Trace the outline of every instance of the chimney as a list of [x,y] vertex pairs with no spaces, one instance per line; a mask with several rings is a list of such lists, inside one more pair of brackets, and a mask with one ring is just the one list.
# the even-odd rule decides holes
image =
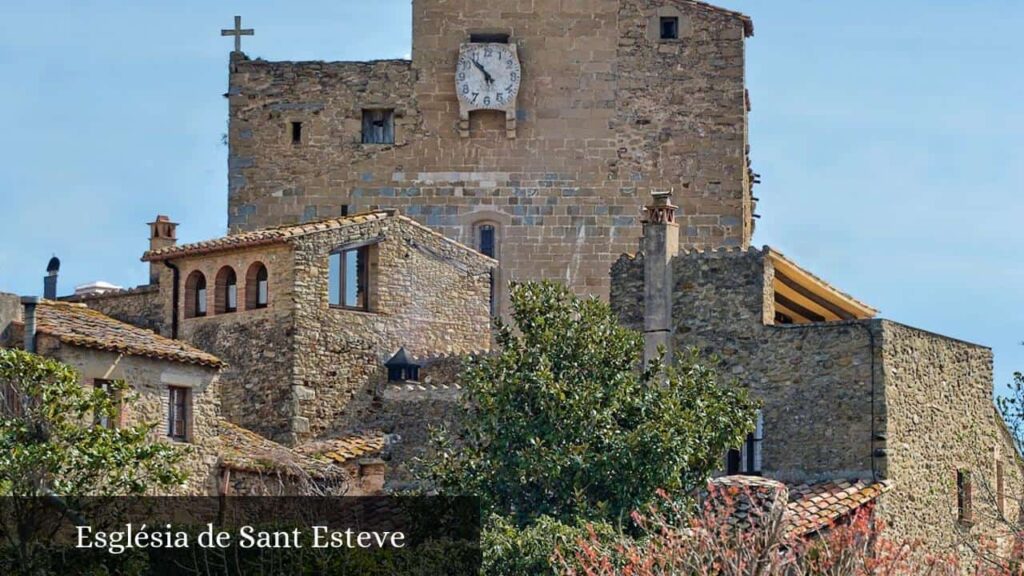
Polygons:
[[[176,245],[177,241],[176,234],[177,223],[171,222],[168,216],[164,215],[157,215],[155,221],[149,223],[150,229],[150,241],[149,250],[152,251],[167,247]],[[160,272],[165,268],[161,262],[150,262],[150,284],[154,285],[159,283]]]
[[37,330],[36,315],[36,306],[40,303],[41,299],[35,296],[26,296],[21,298],[21,302],[24,307],[24,315],[23,319],[24,325],[24,350],[32,353],[36,353],[36,334]]
[[43,298],[50,300],[57,300],[57,283],[60,264],[60,260],[54,255],[49,261],[48,265],[46,270],[47,274],[44,278],[44,285]]
[[679,246],[679,227],[675,220],[676,206],[671,204],[671,192],[652,192],[652,202],[646,207],[643,226],[644,280],[644,338],[645,342],[644,355],[645,363],[657,357],[659,346],[664,347],[666,353],[665,362],[670,362],[672,358],[672,296],[673,288],[672,259],[677,255]]

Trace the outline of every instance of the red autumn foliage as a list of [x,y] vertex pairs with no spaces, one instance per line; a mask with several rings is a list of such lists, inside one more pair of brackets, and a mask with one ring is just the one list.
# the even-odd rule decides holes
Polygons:
[[979,576],[1024,576],[1024,566],[1021,562],[1022,540],[1006,558],[996,555],[992,543],[983,543],[969,564],[962,563],[954,553],[938,554],[930,552],[918,542],[898,541],[887,536],[885,526],[874,514],[870,505],[814,534],[795,534],[784,515],[785,505],[764,505],[765,495],[712,487],[698,510],[690,514],[660,493],[663,503],[633,517],[643,534],[636,538],[623,537],[613,543],[599,538],[593,532],[570,550],[557,549],[552,559],[565,576],[655,576],[683,574],[697,576],[903,576],[916,575],[953,576],[964,574]]

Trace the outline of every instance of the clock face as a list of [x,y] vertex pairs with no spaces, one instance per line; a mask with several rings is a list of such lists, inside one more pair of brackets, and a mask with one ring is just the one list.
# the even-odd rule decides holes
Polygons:
[[459,99],[467,109],[487,109],[508,110],[513,108],[519,88],[521,73],[517,54],[514,45],[499,43],[470,43],[462,45],[456,71],[456,88]]

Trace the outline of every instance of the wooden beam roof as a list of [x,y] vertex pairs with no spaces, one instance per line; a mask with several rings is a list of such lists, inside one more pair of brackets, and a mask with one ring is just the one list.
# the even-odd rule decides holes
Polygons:
[[773,264],[775,272],[773,285],[776,310],[791,317],[795,323],[850,320],[871,318],[877,315],[877,310],[836,289],[825,281],[802,268],[774,249],[766,248],[766,254]]

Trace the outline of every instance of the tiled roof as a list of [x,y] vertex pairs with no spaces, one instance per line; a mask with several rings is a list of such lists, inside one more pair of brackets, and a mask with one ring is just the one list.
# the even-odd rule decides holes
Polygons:
[[224,366],[223,362],[215,356],[177,340],[168,339],[153,332],[111,318],[82,304],[42,300],[36,307],[36,326],[38,332],[54,337],[64,343],[81,347],[171,361],[194,364],[216,368]]
[[222,465],[233,469],[254,472],[262,472],[271,470],[294,474],[300,471],[314,477],[323,478],[338,476],[344,473],[341,469],[327,462],[323,462],[299,453],[294,450],[272,441],[258,434],[229,422],[221,420],[219,424],[220,430],[217,440]]
[[320,232],[392,218],[421,229],[443,241],[495,266],[497,261],[482,254],[470,247],[447,237],[409,217],[401,215],[395,210],[381,210],[300,224],[271,227],[188,244],[175,245],[145,252],[142,257],[142,261],[157,261],[229,250],[239,249],[286,242],[291,239]]
[[891,481],[868,482],[858,479],[841,479],[815,483],[790,486],[787,513],[790,533],[796,535],[804,535],[813,533],[827,527],[839,519],[854,512],[859,508],[873,501],[892,487]]
[[157,261],[178,257],[196,255],[225,250],[251,247],[284,242],[292,238],[327,230],[331,230],[353,225],[385,219],[396,214],[393,210],[384,210],[295,225],[280,226],[245,232],[188,244],[174,245],[145,252],[142,261]]
[[786,495],[786,507],[783,517],[788,535],[799,537],[806,536],[827,528],[837,521],[873,501],[891,487],[891,481],[868,482],[858,479],[840,479],[798,484],[787,484],[762,477],[736,475],[717,478],[710,483],[713,488],[722,487],[729,491],[723,500],[729,503],[729,524],[746,529],[757,521],[758,516],[754,511],[755,507],[766,508],[781,500],[782,496]]
[[383,432],[371,431],[352,434],[339,438],[315,441],[295,447],[295,451],[301,454],[342,464],[351,460],[375,454],[381,451],[387,445]]

